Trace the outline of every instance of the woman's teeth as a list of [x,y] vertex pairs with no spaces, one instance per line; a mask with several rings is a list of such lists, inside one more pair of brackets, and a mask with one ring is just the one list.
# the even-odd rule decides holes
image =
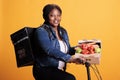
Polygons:
[[58,23],[57,19],[56,21],[55,19],[54,23]]

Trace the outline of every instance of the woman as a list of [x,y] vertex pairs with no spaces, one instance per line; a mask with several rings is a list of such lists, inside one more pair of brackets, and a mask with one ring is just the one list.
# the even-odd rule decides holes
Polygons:
[[60,26],[61,17],[62,13],[62,11],[58,5],[54,4],[47,4],[43,9],[43,17],[45,21],[42,26],[38,27],[35,33],[36,53],[34,54],[35,56],[35,63],[33,67],[33,75],[36,80],[76,80],[74,76],[74,75],[71,74],[67,72],[65,72],[66,66],[67,61],[69,63],[73,62],[74,63],[80,63],[80,59],[70,55],[74,55],[75,51],[73,46],[73,48],[71,47],[70,46],[67,33],[65,29]]

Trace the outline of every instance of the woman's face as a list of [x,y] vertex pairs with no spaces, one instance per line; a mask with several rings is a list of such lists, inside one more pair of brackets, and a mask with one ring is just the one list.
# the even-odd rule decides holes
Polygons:
[[48,18],[49,16],[49,22],[53,27],[57,27],[60,23],[61,19],[61,13],[58,11],[60,10],[54,9],[49,13]]

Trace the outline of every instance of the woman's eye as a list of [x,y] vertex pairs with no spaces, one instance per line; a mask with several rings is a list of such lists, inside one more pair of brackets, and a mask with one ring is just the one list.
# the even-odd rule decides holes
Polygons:
[[55,15],[50,15],[52,17]]
[[62,15],[57,15],[59,17]]

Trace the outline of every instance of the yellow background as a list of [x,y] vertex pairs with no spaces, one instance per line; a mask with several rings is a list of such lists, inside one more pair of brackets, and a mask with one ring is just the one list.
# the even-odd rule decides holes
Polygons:
[[[69,34],[70,41],[72,46],[77,44],[78,40],[85,39],[100,39],[102,42],[102,55],[100,65],[97,65],[98,68],[103,78],[103,80],[120,80],[120,0],[0,0],[0,80],[34,80],[34,79],[32,75],[32,69],[31,65],[30,67],[17,68],[16,64],[16,60],[13,46],[10,38],[10,34],[24,27],[25,26],[29,26],[36,27],[43,23],[42,12],[42,7],[48,3],[55,3],[61,6],[61,7],[63,11],[61,25],[66,28]],[[67,71],[74,74],[76,76],[77,80],[87,80],[86,70],[84,65],[81,65],[69,64],[67,68]],[[93,80],[97,80],[97,79],[91,68],[91,79]]]

